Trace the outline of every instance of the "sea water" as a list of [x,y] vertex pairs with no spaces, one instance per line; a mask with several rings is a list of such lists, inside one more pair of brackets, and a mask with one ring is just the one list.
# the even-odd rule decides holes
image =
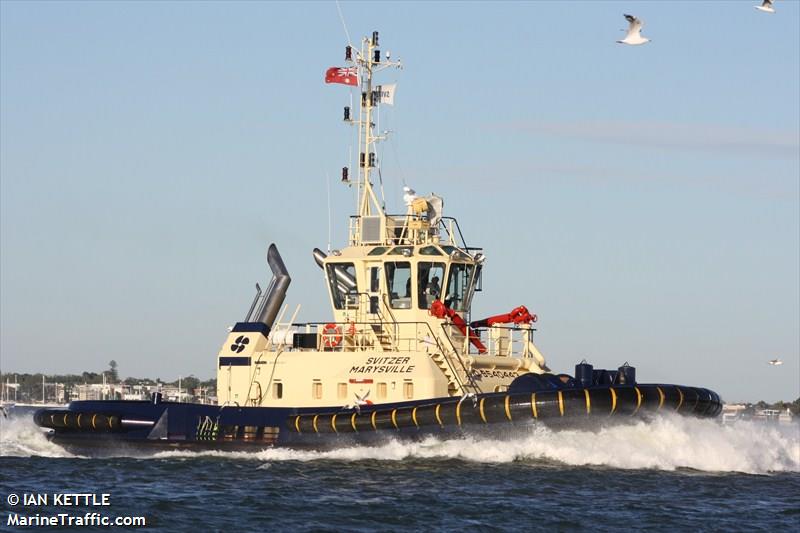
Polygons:
[[[466,437],[447,441],[431,438],[418,442],[389,441],[379,446],[348,447],[324,452],[284,449],[251,452],[165,452],[146,457],[122,456],[102,459],[74,456],[48,441],[27,417],[0,421],[0,493],[3,509],[0,531],[31,529],[7,523],[10,512],[22,516],[68,514],[83,516],[90,512],[111,516],[145,516],[149,531],[441,531],[471,529],[481,531],[585,530],[612,531],[627,529],[748,531],[800,531],[800,426],[747,422],[724,426],[715,421],[666,416],[650,422],[610,427],[595,431],[549,430],[541,426],[506,440]],[[70,508],[52,504],[52,494],[107,494],[109,506]],[[9,505],[8,495],[50,494],[49,505]]]

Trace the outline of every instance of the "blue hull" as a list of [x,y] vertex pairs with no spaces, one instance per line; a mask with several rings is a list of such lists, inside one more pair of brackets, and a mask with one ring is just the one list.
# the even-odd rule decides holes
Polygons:
[[380,442],[388,438],[417,439],[430,435],[450,438],[469,432],[496,436],[535,423],[542,423],[552,428],[594,426],[651,416],[660,412],[671,412],[692,417],[715,417],[721,412],[722,403],[717,393],[703,388],[657,384],[598,386],[529,392],[489,393],[463,398],[450,397],[398,403],[363,406],[358,409],[328,408],[226,407],[186,403],[131,401],[74,401],[65,409],[43,409],[35,412],[34,419],[39,426],[51,429],[53,441],[80,453],[118,453],[127,447],[139,450],[188,449],[243,449],[254,450],[278,446],[324,448]]

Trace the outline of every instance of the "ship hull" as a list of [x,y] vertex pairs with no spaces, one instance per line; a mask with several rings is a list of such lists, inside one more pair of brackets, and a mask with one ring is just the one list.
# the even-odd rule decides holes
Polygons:
[[217,406],[185,403],[120,401],[83,401],[71,403],[67,409],[41,409],[34,414],[36,424],[49,430],[52,441],[78,453],[94,455],[191,449],[257,450],[274,447],[310,448],[321,449],[383,442],[389,439],[420,439],[432,435],[447,439],[471,433],[501,438],[540,423],[552,429],[595,427],[644,419],[663,413],[704,418],[717,417],[723,404],[716,393],[704,388],[659,384],[639,384],[507,393],[488,393],[460,398],[451,397],[389,404],[365,405],[354,408],[294,408]]

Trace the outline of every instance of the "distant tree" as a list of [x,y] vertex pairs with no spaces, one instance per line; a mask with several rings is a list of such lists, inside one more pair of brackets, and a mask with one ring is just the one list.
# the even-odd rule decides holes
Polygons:
[[94,372],[89,372],[85,371],[82,373],[83,381],[90,384],[95,383],[99,383],[103,381],[100,375]]
[[109,377],[112,382],[117,382],[118,380],[118,371],[117,369],[118,365],[116,361],[112,359],[109,363]]
[[188,390],[192,390],[200,386],[200,380],[191,374],[190,376],[186,377],[182,379],[182,387]]

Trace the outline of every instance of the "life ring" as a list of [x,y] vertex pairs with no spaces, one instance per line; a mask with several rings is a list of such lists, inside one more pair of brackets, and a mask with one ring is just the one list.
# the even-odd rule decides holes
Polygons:
[[322,339],[324,346],[328,348],[332,348],[337,347],[341,343],[342,337],[342,333],[341,329],[338,325],[331,323],[327,323],[323,328],[322,335]]

